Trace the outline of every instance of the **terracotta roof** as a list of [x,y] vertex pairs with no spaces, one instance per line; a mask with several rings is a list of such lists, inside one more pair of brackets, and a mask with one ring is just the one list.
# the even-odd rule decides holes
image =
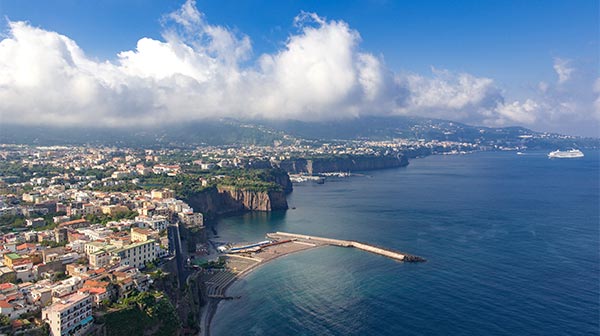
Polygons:
[[0,286],[0,290],[4,290],[6,289],[13,288],[14,285],[11,283],[1,283]]
[[121,281],[125,284],[132,283],[133,281],[134,280],[130,277],[124,279]]
[[12,305],[6,301],[2,300],[1,302],[0,300],[0,308],[12,308]]
[[86,290],[91,294],[103,294],[107,292],[108,291],[104,288],[87,288]]
[[64,222],[59,225],[60,227],[69,226],[77,224],[87,223],[87,220],[82,218],[83,219],[74,220],[66,222]]
[[84,288],[94,287],[98,287],[103,288],[107,287],[109,284],[108,282],[92,280],[86,280],[83,285]]
[[28,243],[24,243],[17,246],[16,247],[17,250],[20,250],[34,248],[37,246],[34,244]]

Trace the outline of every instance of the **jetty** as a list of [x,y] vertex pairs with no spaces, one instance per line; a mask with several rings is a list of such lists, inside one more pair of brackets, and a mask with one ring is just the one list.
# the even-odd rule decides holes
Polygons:
[[273,233],[268,233],[267,237],[276,240],[291,240],[300,243],[306,243],[318,245],[328,245],[344,247],[352,247],[400,261],[409,262],[423,262],[426,260],[420,257],[384,248],[361,242],[335,239],[284,232],[277,232]]
[[222,255],[226,260],[227,265],[226,270],[209,275],[205,282],[207,289],[207,294],[209,298],[226,298],[225,292],[228,286],[237,279],[242,277],[258,266],[272,260],[289,254],[325,246],[351,247],[390,258],[397,261],[408,262],[425,262],[424,258],[362,242],[336,239],[284,232],[275,232],[265,235],[271,240],[252,244],[248,244],[241,247],[232,248]]
[[210,323],[220,301],[238,297],[231,297],[226,294],[227,289],[232,283],[248,274],[257,267],[282,256],[325,246],[334,246],[355,248],[390,258],[397,261],[406,262],[425,262],[424,258],[362,242],[336,239],[284,232],[274,232],[266,235],[270,240],[252,244],[247,244],[224,251],[220,256],[226,260],[226,269],[204,273],[205,294],[209,305],[201,312],[201,336],[207,336],[210,332]]

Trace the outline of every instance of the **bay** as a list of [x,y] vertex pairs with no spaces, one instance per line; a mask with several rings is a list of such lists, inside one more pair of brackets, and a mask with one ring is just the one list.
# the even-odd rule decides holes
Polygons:
[[254,213],[221,219],[215,227],[222,239],[233,241],[261,241],[267,232],[282,231],[369,242],[427,258],[427,263],[406,264],[354,249],[328,247],[290,255],[260,267],[231,286],[228,293],[241,299],[221,302],[211,329],[212,335],[597,335],[599,331],[599,164],[597,151],[585,151],[585,158],[570,160],[549,160],[544,153],[484,152],[461,156],[433,156],[414,160],[405,168],[367,172],[362,176],[327,181],[324,185],[298,184],[287,199],[292,209],[284,212]]

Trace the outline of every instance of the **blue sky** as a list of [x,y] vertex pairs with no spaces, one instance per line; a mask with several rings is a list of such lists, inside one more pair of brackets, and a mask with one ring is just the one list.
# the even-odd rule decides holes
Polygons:
[[[294,18],[302,12],[315,13],[327,22],[342,21],[353,31],[361,35],[354,52],[373,55],[385,64],[385,68],[396,75],[415,74],[431,77],[431,67],[458,75],[464,73],[475,77],[492,79],[498,92],[507,103],[513,100],[525,101],[540,93],[536,91],[542,82],[552,86],[557,80],[556,63],[563,59],[582,80],[575,86],[584,85],[589,93],[585,99],[593,99],[593,82],[598,76],[598,42],[599,8],[598,1],[558,1],[554,0],[534,1],[388,1],[384,0],[346,1],[320,1],[258,0],[254,1],[207,0],[196,2],[195,6],[208,24],[224,27],[236,37],[247,36],[251,44],[250,54],[239,62],[240,66],[254,67],[263,54],[274,55],[286,49],[290,37],[303,34],[304,27],[295,25]],[[76,42],[89,58],[100,61],[118,62],[118,52],[136,49],[136,44],[143,36],[164,42],[165,16],[178,10],[184,1],[54,1],[0,0],[0,14],[11,21],[27,21],[31,26],[66,36]],[[558,126],[540,124],[542,129],[561,130]],[[527,118],[517,118],[512,121],[522,125]],[[564,88],[555,88],[562,97],[566,95]],[[570,125],[565,130],[572,132],[580,126]],[[5,28],[5,35],[11,36],[10,28]],[[587,133],[597,131],[588,127]]]

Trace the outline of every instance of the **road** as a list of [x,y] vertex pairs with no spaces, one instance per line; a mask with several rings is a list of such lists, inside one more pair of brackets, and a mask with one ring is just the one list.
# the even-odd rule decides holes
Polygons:
[[179,228],[177,224],[173,224],[168,226],[169,250],[172,254],[174,252],[175,254],[178,276],[180,288],[184,288],[188,274],[188,272],[185,267],[185,256],[182,252],[182,246],[181,239],[179,233]]

